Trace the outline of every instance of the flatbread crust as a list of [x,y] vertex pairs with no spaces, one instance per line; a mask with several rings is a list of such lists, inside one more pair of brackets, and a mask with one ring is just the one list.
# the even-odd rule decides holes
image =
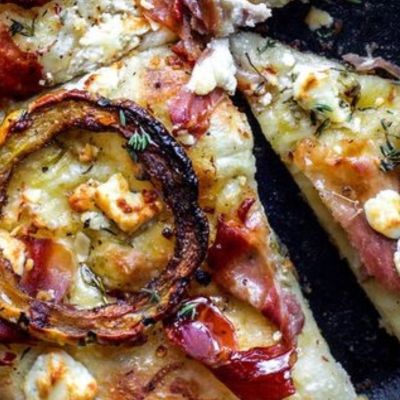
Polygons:
[[[248,217],[260,228],[252,233],[265,245],[265,256],[276,265],[287,289],[295,295],[305,315],[305,325],[298,338],[298,360],[294,368],[293,377],[297,392],[291,399],[335,400],[355,399],[356,395],[344,371],[333,359],[317,328],[306,303],[302,296],[290,262],[280,254],[275,236],[269,227],[257,195],[252,136],[245,116],[238,111],[224,95],[210,116],[210,124],[207,133],[197,138],[188,132],[179,134],[178,139],[185,147],[200,181],[200,206],[213,211],[207,214],[211,230],[211,241],[214,240],[218,215],[235,213],[242,200],[250,196],[256,200],[248,212]],[[10,183],[8,195],[7,216],[2,223],[2,228],[11,229],[18,219],[18,188],[23,182],[24,192],[33,195],[29,189],[44,190],[39,194],[46,200],[30,207],[29,201],[37,201],[37,192],[25,205],[36,219],[59,240],[72,247],[77,243],[72,240],[82,228],[82,221],[72,213],[64,194],[90,178],[101,180],[116,172],[137,172],[136,168],[121,151],[115,138],[106,133],[98,135],[76,131],[67,133],[55,143],[27,158],[16,170]],[[95,345],[80,348],[64,347],[65,351],[85,366],[97,382],[99,399],[155,399],[162,398],[235,399],[236,397],[199,362],[189,359],[179,350],[169,343],[161,326],[157,325],[149,331],[147,343],[136,347],[102,347]],[[147,108],[171,131],[173,127],[167,102],[189,79],[185,68],[167,46],[131,55],[112,65],[69,85],[67,89],[82,88],[113,98],[128,98]],[[146,256],[146,266],[137,271],[128,271],[118,263],[91,265],[109,287],[123,285],[126,289],[139,272],[141,279],[148,280],[171,254],[173,244],[161,234],[164,229],[173,226],[167,211],[162,211],[132,239],[135,257]],[[252,307],[222,290],[212,281],[207,287],[194,282],[190,295],[201,294],[212,298],[235,327],[241,349],[273,344],[281,338],[275,326]],[[18,355],[11,366],[0,367],[0,380],[3,400],[31,399],[22,392],[28,374],[39,354],[56,351],[57,346],[33,343],[28,345],[12,344],[2,349]],[[86,308],[102,301],[98,291],[92,292],[86,284],[81,289],[75,281],[75,289],[79,292],[74,298],[74,303]],[[87,140],[100,151],[91,169],[86,165],[82,176],[82,163],[77,155]],[[113,252],[128,251],[125,244],[121,246],[108,232],[100,232],[103,238],[113,243]],[[75,227],[70,242],[65,232],[72,219]],[[100,256],[106,255],[100,247]],[[137,186],[141,182],[130,182]]]
[[[347,70],[343,65],[315,55],[301,53],[274,41],[266,45],[268,40],[254,34],[238,34],[232,38],[231,44],[241,76],[239,86],[249,102],[266,138],[286,165],[322,224],[349,264],[365,291],[380,313],[383,325],[391,333],[400,339],[400,293],[394,289],[398,278],[393,263],[393,254],[388,256],[389,264],[383,264],[381,282],[365,269],[361,258],[365,250],[359,246],[358,250],[350,243],[348,233],[339,222],[342,215],[332,216],[332,208],[337,204],[329,202],[322,194],[321,187],[300,161],[306,158],[297,149],[309,139],[317,148],[331,149],[332,153],[325,155],[327,160],[333,153],[339,159],[346,160],[346,152],[354,141],[353,160],[363,162],[373,160],[371,168],[367,168],[359,181],[364,183],[368,198],[373,198],[380,190],[396,188],[390,183],[396,181],[396,171],[384,171],[385,154],[382,147],[397,140],[392,134],[398,127],[398,87],[393,82],[374,76],[360,75]],[[367,198],[345,197],[344,202],[356,201],[354,210],[358,218],[365,216],[363,204]],[[309,91],[301,92],[301,79],[307,75],[323,77],[323,84],[319,81],[310,84]],[[369,229],[369,236],[375,234],[382,242],[389,239],[370,231],[368,225],[357,233],[359,238]],[[356,89],[352,98],[342,98],[346,84]],[[329,178],[335,169],[327,169],[320,175]],[[346,171],[349,187],[357,183],[351,180],[351,171]],[[310,119],[310,111],[315,112],[316,120]],[[382,248],[377,250],[376,254],[383,253]],[[258,82],[263,81],[257,89],[257,74]]]

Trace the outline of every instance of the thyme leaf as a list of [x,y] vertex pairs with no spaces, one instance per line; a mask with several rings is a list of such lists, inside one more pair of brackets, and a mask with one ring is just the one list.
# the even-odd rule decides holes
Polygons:
[[326,104],[318,104],[313,108],[317,111],[321,113],[330,112],[334,111],[333,110],[332,107]]
[[140,132],[135,132],[131,137],[128,142],[128,145],[133,151],[138,152],[143,152],[152,141],[150,135],[141,127],[139,128]]
[[18,34],[20,34],[26,37],[33,37],[35,34],[35,28],[36,18],[33,18],[32,22],[30,26],[25,25],[18,21],[11,18],[12,24],[9,29],[9,33],[10,32],[12,37]]
[[396,136],[389,133],[389,129],[393,123],[384,119],[381,120],[381,125],[383,129],[385,136],[385,143],[380,146],[380,150],[383,156],[380,163],[380,169],[384,172],[388,172],[393,170],[400,165],[400,149],[396,148],[390,140],[389,136]]
[[331,121],[329,118],[326,118],[317,128],[315,132],[315,136],[319,137],[323,132],[329,125]]
[[196,307],[197,309],[197,304],[195,301],[191,301],[191,302],[186,303],[178,312],[177,314],[178,318],[187,318],[193,320],[196,316],[197,312]]
[[156,291],[150,289],[144,288],[140,291],[150,294],[150,301],[156,303],[160,303],[161,300],[159,296]]

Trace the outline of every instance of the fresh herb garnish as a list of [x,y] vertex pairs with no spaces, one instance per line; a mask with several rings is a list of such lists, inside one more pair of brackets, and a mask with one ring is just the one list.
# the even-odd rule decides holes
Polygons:
[[317,128],[315,132],[315,136],[318,137],[322,134],[324,130],[328,127],[331,121],[329,118],[326,118]]
[[188,318],[192,320],[196,317],[197,312],[196,307],[197,309],[197,303],[193,301],[186,303],[178,312],[177,314],[178,318]]
[[123,110],[119,110],[119,116],[120,122],[122,126],[126,126],[126,118],[125,114]]
[[389,136],[393,136],[395,135],[390,135],[389,130],[393,122],[382,119],[381,121],[381,125],[383,129],[385,136],[385,143],[380,146],[381,153],[384,157],[380,163],[380,169],[384,172],[388,172],[393,170],[400,165],[400,149],[395,148],[392,142],[390,141]]
[[261,47],[258,47],[257,49],[259,53],[260,54],[261,54],[266,51],[266,50],[270,48],[274,48],[276,46],[277,42],[276,40],[269,38],[267,38],[266,41],[265,45]]
[[105,304],[109,303],[106,297],[106,291],[103,284],[102,280],[95,274],[93,272],[86,264],[82,264],[80,268],[80,273],[83,281],[88,285],[95,288],[100,291],[102,302]]
[[161,300],[157,292],[153,290],[145,288],[144,288],[140,291],[150,294],[150,301],[154,303],[160,303]]
[[329,105],[323,104],[318,104],[313,108],[317,111],[321,113],[330,112],[334,111],[333,110]]
[[143,152],[152,141],[150,135],[141,127],[139,128],[140,132],[135,132],[131,137],[128,142],[128,147],[130,147],[132,151],[139,152]]
[[27,37],[33,37],[35,34],[35,28],[36,18],[34,18],[30,26],[27,26],[11,18],[12,24],[9,29],[11,36],[15,36],[16,34],[20,34]]

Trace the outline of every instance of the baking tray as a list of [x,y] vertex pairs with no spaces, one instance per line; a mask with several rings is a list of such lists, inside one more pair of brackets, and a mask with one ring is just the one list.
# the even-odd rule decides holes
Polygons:
[[[258,124],[248,111],[249,118],[255,132],[255,152],[258,170],[257,177],[261,197],[272,226],[288,249],[291,257],[297,268],[303,289],[322,332],[329,344],[334,356],[348,372],[358,393],[367,395],[370,400],[400,400],[400,343],[380,328],[379,317],[344,261],[340,259],[338,252],[331,243],[310,209],[303,200],[297,187],[283,165],[262,137]],[[262,32],[302,49],[337,59],[347,52],[354,52],[360,55],[367,55],[365,46],[375,42],[378,47],[373,54],[400,64],[400,27],[399,22],[400,0],[370,1],[361,0],[361,4],[356,4],[354,0],[321,0],[312,3],[329,12],[336,22],[336,32],[322,31],[317,34],[310,31],[304,23],[310,4],[294,3],[276,12],[274,17],[265,25],[257,29]]]

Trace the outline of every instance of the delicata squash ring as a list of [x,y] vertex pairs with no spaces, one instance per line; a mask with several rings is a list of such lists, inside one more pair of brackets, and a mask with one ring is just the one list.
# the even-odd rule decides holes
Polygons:
[[[84,344],[94,342],[101,344],[138,343],[143,340],[145,328],[165,318],[177,309],[185,293],[191,276],[206,256],[208,237],[208,225],[198,205],[198,183],[190,161],[181,147],[168,133],[162,125],[136,104],[128,100],[111,101],[100,96],[83,91],[74,90],[57,92],[40,98],[32,104],[28,110],[9,115],[0,129],[0,138],[3,142],[0,148],[0,207],[4,205],[6,188],[13,169],[23,158],[43,147],[58,134],[72,128],[80,128],[92,131],[115,131],[127,139],[135,135],[147,135],[148,145],[133,149],[131,141],[127,144],[127,150],[136,150],[136,154],[154,184],[162,191],[164,200],[174,216],[176,231],[176,240],[174,255],[159,276],[148,283],[146,289],[137,294],[130,300],[118,300],[114,303],[87,310],[77,309],[70,305],[37,299],[29,296],[18,288],[18,278],[7,261],[0,254],[0,317],[16,324],[36,338],[60,344]],[[159,301],[154,301],[155,295]]]

